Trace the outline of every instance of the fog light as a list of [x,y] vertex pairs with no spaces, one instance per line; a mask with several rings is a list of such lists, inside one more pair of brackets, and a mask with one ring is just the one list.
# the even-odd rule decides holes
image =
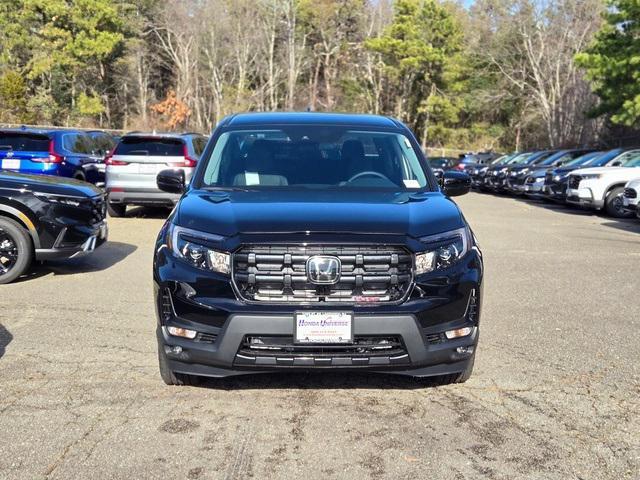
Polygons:
[[472,327],[465,327],[460,329],[450,330],[445,332],[446,337],[450,340],[451,339],[463,337],[468,336],[472,331]]
[[174,347],[170,347],[171,351],[171,353],[178,355],[182,353],[183,350],[181,346],[172,346]]
[[197,334],[197,332],[192,330],[186,329],[180,327],[169,326],[167,329],[170,335],[180,337],[191,339],[195,338]]
[[474,350],[474,347],[472,346],[468,346],[470,347],[458,347],[455,351],[459,354],[463,354],[468,355],[473,354]]

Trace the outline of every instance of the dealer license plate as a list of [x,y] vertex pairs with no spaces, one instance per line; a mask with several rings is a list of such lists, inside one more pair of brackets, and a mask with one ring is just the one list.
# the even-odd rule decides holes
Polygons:
[[336,344],[349,343],[353,343],[353,327],[352,314],[348,312],[298,312],[295,314],[294,327],[294,337],[296,343],[332,343]]

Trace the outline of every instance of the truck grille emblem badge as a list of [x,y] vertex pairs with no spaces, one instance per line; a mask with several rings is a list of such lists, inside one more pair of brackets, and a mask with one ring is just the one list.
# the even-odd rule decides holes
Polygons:
[[312,256],[307,260],[306,267],[307,275],[308,279],[311,283],[323,285],[328,285],[337,283],[339,281],[341,272],[341,263],[339,258],[331,256]]

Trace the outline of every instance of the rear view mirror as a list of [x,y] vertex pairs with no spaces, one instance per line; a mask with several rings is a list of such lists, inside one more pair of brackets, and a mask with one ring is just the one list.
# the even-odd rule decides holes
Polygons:
[[471,177],[465,172],[447,171],[443,173],[440,183],[444,194],[451,197],[463,195],[469,192],[471,188]]
[[179,194],[184,192],[185,188],[185,175],[184,171],[180,169],[174,170],[162,170],[157,176],[156,182],[159,189],[165,192]]

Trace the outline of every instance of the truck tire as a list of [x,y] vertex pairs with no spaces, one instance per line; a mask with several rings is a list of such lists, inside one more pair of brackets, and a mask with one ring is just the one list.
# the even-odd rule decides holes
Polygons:
[[608,215],[617,218],[630,218],[632,215],[632,213],[623,211],[623,207],[622,200],[620,197],[624,190],[624,187],[620,186],[611,189],[607,194],[605,200],[605,210]]
[[475,351],[472,356],[468,366],[464,371],[457,373],[432,377],[431,381],[434,385],[438,386],[442,386],[451,384],[462,383],[466,382],[471,376],[473,371],[475,360]]
[[0,217],[0,284],[6,284],[13,281],[25,273],[31,265],[34,255],[32,242],[28,232],[22,225],[8,218]]
[[170,385],[176,385],[180,386],[187,385],[198,385],[202,379],[197,376],[183,374],[174,372],[170,370],[167,361],[167,357],[163,345],[158,345],[159,368],[161,377],[165,384]]
[[126,214],[126,204],[114,204],[110,202],[107,202],[107,210],[110,216],[115,218],[124,217]]

